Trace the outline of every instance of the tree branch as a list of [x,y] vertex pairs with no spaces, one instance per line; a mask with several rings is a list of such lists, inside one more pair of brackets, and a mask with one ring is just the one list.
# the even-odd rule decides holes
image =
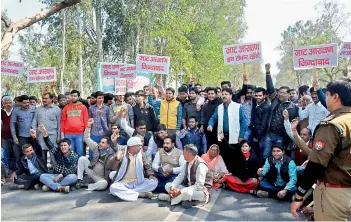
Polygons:
[[23,19],[20,20],[14,24],[18,29],[18,31],[30,26],[60,11],[65,8],[70,7],[78,3],[80,3],[81,0],[64,0],[59,3],[56,3],[54,4],[50,7],[36,14],[31,17],[27,17]]
[[[8,31],[4,32],[4,35],[2,36],[1,45],[1,55],[4,56],[7,52],[17,32],[30,26],[64,9],[68,7],[70,7],[81,2],[81,0],[62,0],[61,2],[53,4],[53,5],[46,9],[30,17],[26,17],[14,23],[10,24]],[[2,17],[2,21],[4,21],[3,19]]]
[[9,19],[3,15],[1,15],[1,19],[4,23],[5,27],[8,28],[10,27],[11,23]]

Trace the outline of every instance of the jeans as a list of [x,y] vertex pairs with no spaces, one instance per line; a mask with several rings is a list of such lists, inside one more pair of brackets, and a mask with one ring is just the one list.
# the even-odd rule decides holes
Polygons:
[[[90,136],[93,141],[97,143],[101,142],[99,141],[104,137],[102,136],[98,136],[92,135]],[[90,148],[89,150],[89,160],[92,160],[93,156],[93,152]]]
[[[271,198],[277,198],[277,193],[285,188],[283,187],[276,186],[266,180],[263,180],[262,182],[261,180],[259,186],[261,190],[269,191],[268,192],[268,196]],[[295,186],[292,190],[287,190],[287,192],[284,198],[282,199],[287,200],[291,200],[291,196],[295,194],[296,190]]]
[[250,128],[248,126],[247,128],[244,135],[244,139],[249,141],[252,142],[252,132]]
[[272,145],[276,144],[277,143],[283,144],[283,137],[270,132],[266,134],[264,144],[263,150],[261,150],[261,159],[263,159],[263,160],[271,156],[272,154]]
[[[13,169],[12,170],[17,168],[16,165],[17,164],[16,157],[21,155],[17,152],[19,151],[18,147],[19,149],[18,145],[14,144],[13,139],[7,139],[1,138],[1,146],[4,150],[6,158],[7,158],[8,164],[9,169]],[[17,153],[18,154],[15,154],[15,150]]]
[[166,192],[165,185],[170,182],[170,183],[174,181],[173,180],[178,176],[175,174],[171,174],[167,176],[165,176],[162,174],[158,172],[155,172],[155,176],[156,176],[158,180],[158,184],[155,190],[153,191],[156,192]]
[[59,181],[58,182],[54,182],[54,178],[59,174],[51,174],[45,173],[40,176],[40,182],[49,187],[53,190],[57,191],[61,186],[69,186],[73,185],[77,183],[77,175],[75,174],[70,174],[63,178]]
[[83,153],[83,134],[66,134],[65,137],[66,138],[70,139],[71,143],[71,149],[79,155],[77,156],[86,156]]

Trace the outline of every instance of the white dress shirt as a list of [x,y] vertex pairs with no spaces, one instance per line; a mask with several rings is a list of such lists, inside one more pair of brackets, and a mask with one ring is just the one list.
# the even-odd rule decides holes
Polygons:
[[309,118],[308,123],[308,128],[312,131],[312,135],[317,125],[324,119],[329,115],[329,111],[319,102],[317,104],[313,103],[309,104],[303,111],[301,107],[299,109],[299,115],[301,120],[306,119],[304,118]]

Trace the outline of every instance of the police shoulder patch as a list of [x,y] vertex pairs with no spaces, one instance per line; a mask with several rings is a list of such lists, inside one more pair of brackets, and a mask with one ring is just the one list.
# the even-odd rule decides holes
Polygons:
[[318,151],[322,150],[325,146],[325,142],[318,140],[314,142],[314,148]]

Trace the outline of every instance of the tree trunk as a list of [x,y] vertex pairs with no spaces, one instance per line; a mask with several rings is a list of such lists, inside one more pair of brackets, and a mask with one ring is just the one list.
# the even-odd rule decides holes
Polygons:
[[60,88],[61,94],[64,94],[64,81],[65,63],[65,49],[66,31],[66,16],[64,10],[63,12],[63,16],[62,33],[63,37],[62,44],[62,65],[60,77]]
[[96,16],[96,27],[97,39],[98,57],[98,62],[103,62],[103,57],[102,40],[102,36],[101,17],[101,1],[97,1],[96,4],[95,10]]
[[17,22],[13,23],[10,24],[6,23],[2,17],[2,19],[5,23],[5,26],[9,26],[8,27],[3,36],[1,42],[1,56],[5,56],[7,53],[9,48],[12,43],[14,38],[17,33],[17,32],[30,26],[60,11],[65,8],[70,7],[80,2],[82,0],[64,0],[59,3],[54,4],[50,7],[30,17],[26,17],[22,19]]
[[83,97],[84,97],[83,86],[83,70],[82,51],[82,21],[81,12],[79,8],[78,13],[79,18],[78,22],[79,36],[80,41],[79,46],[79,56],[78,60],[79,76],[79,87],[78,87],[80,92],[82,96]]

